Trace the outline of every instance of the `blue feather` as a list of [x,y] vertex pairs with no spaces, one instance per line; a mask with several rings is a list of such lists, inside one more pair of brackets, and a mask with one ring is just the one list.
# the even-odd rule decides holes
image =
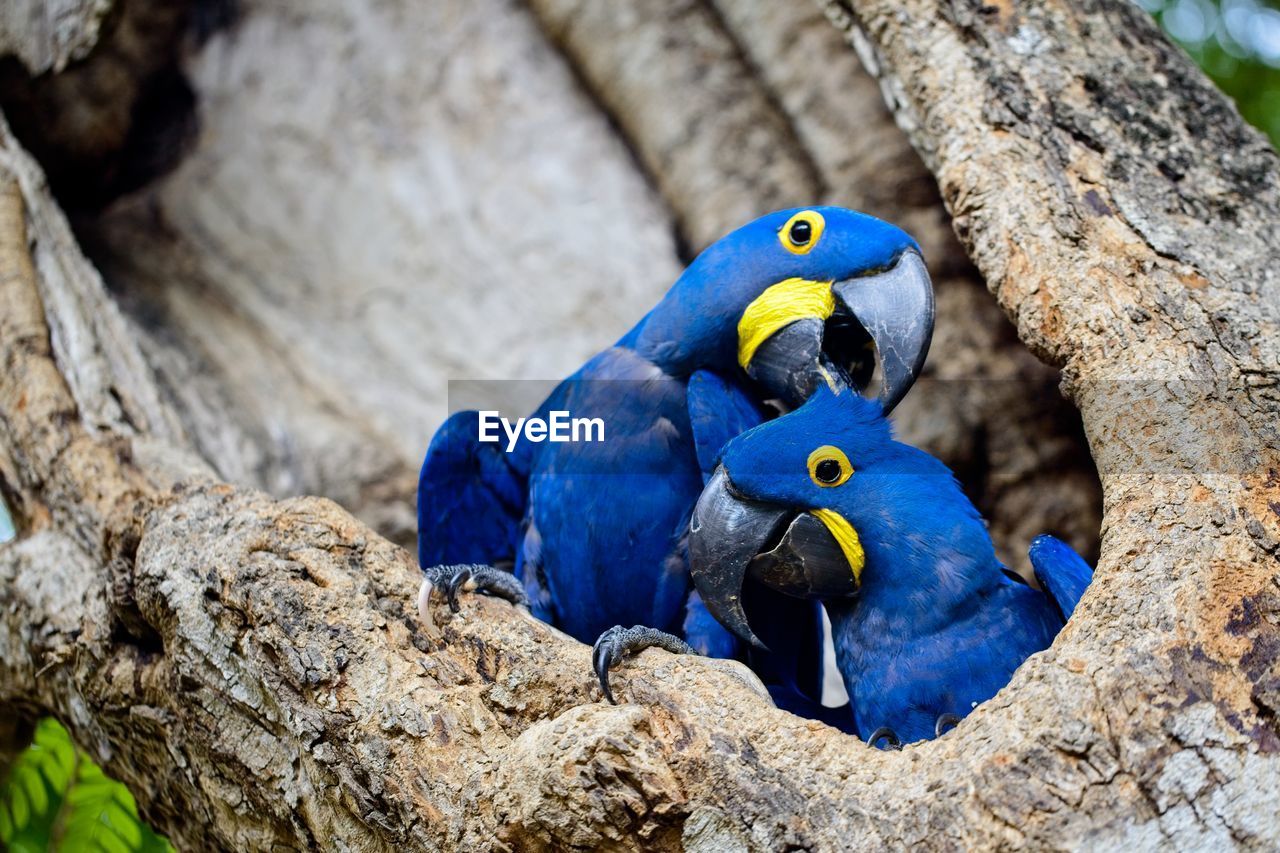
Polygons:
[[701,370],[694,373],[688,381],[688,408],[698,461],[705,480],[710,475],[718,461],[721,450],[731,439],[766,420],[766,415],[762,407],[740,386],[709,370]]
[[[788,252],[779,241],[779,231],[796,210],[771,213],[717,241],[694,261],[655,308],[613,347],[597,355],[560,384],[538,411],[564,410],[574,417],[601,417],[607,430],[604,443],[522,443],[509,459],[499,445],[478,445],[474,412],[453,415],[431,442],[419,487],[419,556],[424,567],[451,562],[513,562],[538,615],[587,643],[613,624],[643,624],[683,635],[708,654],[741,655],[738,644],[711,619],[692,592],[685,541],[689,517],[708,470],[727,441],[764,418],[761,395],[737,363],[738,323],[748,305],[773,284],[795,277],[818,281],[841,280],[888,267],[914,240],[896,227],[853,211],[821,206],[826,225],[822,239],[806,253]],[[776,618],[775,633],[792,637],[787,657],[752,663],[786,686],[812,692],[821,679],[813,631],[820,630],[814,608],[763,607]]]
[[[866,557],[856,598],[824,602],[832,622],[838,665],[852,700],[858,730],[865,734],[887,724],[904,742],[933,737],[938,717],[950,713],[961,717],[1002,688],[1025,658],[1049,645],[1091,578],[1091,569],[1061,541],[1041,536],[1031,553],[1047,594],[1011,579],[999,562],[982,519],[945,465],[922,451],[894,441],[878,405],[851,392],[836,394],[821,388],[803,407],[741,435],[726,447],[721,458],[736,490],[751,500],[802,510],[832,509],[853,525]],[[854,472],[841,486],[825,486],[810,477],[806,459],[824,444],[842,449]]]
[[518,539],[520,522],[525,510],[526,490],[525,478],[515,466],[513,459],[497,445],[478,441],[478,412],[462,411],[451,416],[433,437],[421,469],[418,496],[418,553],[421,566],[431,566],[449,563],[500,563],[511,559]]
[[1055,604],[1065,620],[1070,617],[1092,578],[1092,569],[1068,544],[1050,535],[1040,535],[1033,540],[1028,552],[1037,579]]

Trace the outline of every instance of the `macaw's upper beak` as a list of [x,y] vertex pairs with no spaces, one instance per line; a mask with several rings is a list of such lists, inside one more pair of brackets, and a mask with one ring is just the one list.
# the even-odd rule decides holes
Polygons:
[[[831,301],[814,316],[800,318],[783,326],[755,347],[745,368],[748,374],[790,407],[801,405],[822,381],[836,390],[851,386],[864,390],[871,380],[877,354],[880,361],[882,383],[878,397],[886,414],[903,398],[922,370],[932,337],[935,314],[933,289],[922,257],[909,249],[888,270],[838,281],[830,285]],[[767,306],[776,313],[780,306]]]
[[760,649],[766,648],[750,627],[742,604],[743,586],[747,577],[783,593],[802,598],[847,598],[857,593],[859,565],[852,567],[847,553],[815,514],[747,499],[736,492],[723,466],[716,467],[692,513],[689,541],[691,570],[695,586],[712,615],[736,635]]

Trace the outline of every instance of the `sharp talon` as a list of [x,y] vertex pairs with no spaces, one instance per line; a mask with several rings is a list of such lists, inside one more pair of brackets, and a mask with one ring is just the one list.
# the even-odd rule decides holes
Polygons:
[[430,614],[430,598],[435,588],[439,588],[446,597],[451,613],[461,614],[459,592],[473,590],[506,600],[518,607],[528,608],[529,600],[519,581],[512,575],[497,568],[477,564],[467,565],[448,564],[423,568],[426,578],[419,592],[418,603],[419,615],[426,626],[439,636]]
[[887,726],[881,726],[874,731],[866,741],[868,746],[876,747],[879,741],[884,740],[889,748],[894,750],[901,749],[902,744],[895,732]]
[[458,599],[458,590],[472,578],[472,570],[468,567],[463,567],[450,579],[446,588],[448,602],[451,612],[456,614],[460,612],[460,605]]
[[609,676],[609,668],[606,662],[602,661],[600,666],[596,667],[600,686],[605,697],[609,704],[617,706],[617,702],[611,690]]
[[935,738],[942,736],[945,731],[958,725],[961,720],[960,716],[950,713],[944,713],[938,717],[935,726]]
[[438,635],[438,630],[435,624],[430,611],[430,600],[433,589],[433,585],[430,579],[424,579],[420,587],[417,598],[417,609],[420,620],[429,633]]
[[610,689],[609,676],[609,669],[611,664],[613,640],[615,635],[612,629],[597,639],[593,652],[593,658],[594,668],[604,695],[610,704],[617,705],[616,701]]
[[679,638],[661,631],[643,626],[627,628],[617,625],[605,631],[598,637],[593,646],[593,666],[603,693],[610,704],[617,704],[610,685],[609,672],[613,666],[647,648],[657,647],[675,654],[698,654],[693,648]]

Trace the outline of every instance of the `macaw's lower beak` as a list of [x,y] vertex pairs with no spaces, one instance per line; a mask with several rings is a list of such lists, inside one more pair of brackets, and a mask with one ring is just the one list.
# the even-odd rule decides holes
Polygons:
[[696,588],[712,615],[740,638],[764,650],[765,646],[750,628],[742,603],[743,587],[748,577],[770,588],[798,598],[847,598],[857,593],[860,565],[853,567],[847,553],[820,518],[814,514],[747,499],[737,494],[723,466],[718,467],[705,487],[691,517],[689,543],[692,575]]
[[[879,399],[886,414],[900,402],[922,370],[931,341],[935,312],[932,286],[921,255],[909,250],[902,254],[891,269],[830,283],[830,296],[824,300],[800,285],[819,286],[819,282],[785,282],[771,289],[746,312],[740,334],[758,331],[744,367],[749,375],[789,407],[796,407],[805,401],[821,381],[838,391],[851,386],[864,391],[871,380],[877,355],[882,369]],[[761,342],[759,329],[774,327],[786,323]]]

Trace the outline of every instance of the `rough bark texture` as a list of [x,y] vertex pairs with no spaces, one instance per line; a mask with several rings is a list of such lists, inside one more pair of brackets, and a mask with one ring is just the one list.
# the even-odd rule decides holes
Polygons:
[[641,4],[620,1],[530,0],[547,31],[573,61],[591,91],[620,126],[678,220],[686,244],[695,250],[763,211],[814,202],[849,206],[900,224],[916,237],[928,257],[938,296],[938,332],[924,377],[894,416],[899,436],[939,456],[956,471],[988,520],[999,551],[1009,565],[1027,570],[1026,546],[1036,534],[1055,531],[1089,555],[1096,554],[1101,496],[1074,409],[1058,394],[1056,373],[1031,356],[993,303],[954,236],[932,178],[894,123],[876,86],[815,5],[742,1],[655,0]]
[[602,115],[589,104],[528,13],[503,1],[371,4],[330,0],[269,3],[240,2],[235,22],[188,52],[184,65],[202,129],[188,154],[169,177],[120,201],[84,226],[94,254],[131,315],[141,324],[162,385],[201,453],[230,481],[258,485],[278,495],[313,493],[336,499],[401,542],[411,541],[417,468],[430,436],[448,412],[448,379],[528,380],[561,377],[618,337],[655,302],[679,271],[670,222]]
[[51,70],[62,70],[70,61],[84,57],[96,43],[102,20],[112,6],[111,0],[9,0],[0,9],[0,56],[13,55],[22,61],[31,74],[39,74]]
[[[208,17],[191,15],[194,0],[170,0],[165,3],[102,1],[78,4],[86,16],[96,11],[102,21],[84,29],[74,62],[34,78],[17,58],[0,58],[0,101],[15,133],[45,168],[60,204],[73,215],[96,208],[108,200],[143,185],[172,166],[188,144],[194,128],[191,120],[193,95],[176,63],[186,33],[198,39]],[[42,7],[51,19],[59,15],[58,7],[75,5],[63,2],[29,3],[24,0],[17,6]]]
[[[395,217],[359,233],[360,186],[415,186],[392,166],[357,168],[304,144],[323,132],[269,124],[268,102],[340,97],[321,86],[279,90],[245,45],[263,42],[315,58],[345,49],[322,37],[330,19],[304,3],[285,17],[254,9],[195,57],[208,97],[200,145],[171,178],[91,225],[120,284],[132,307],[148,331],[140,350],[43,186],[38,169],[6,132],[0,140],[0,484],[21,525],[19,541],[0,547],[0,706],[56,715],[137,794],[143,813],[182,847],[392,849],[676,848],[704,850],[993,845],[1220,848],[1280,846],[1275,792],[1280,786],[1280,282],[1280,175],[1275,154],[1128,3],[1042,0],[1018,6],[868,0],[827,9],[878,75],[894,114],[937,178],[964,245],[1029,346],[1064,369],[1103,479],[1106,515],[1099,572],[1077,615],[1050,650],[1027,661],[1006,689],[943,739],[887,754],[772,708],[739,666],[649,652],[616,678],[629,705],[601,705],[588,676],[587,649],[497,601],[470,599],[437,639],[419,629],[408,605],[418,577],[411,558],[325,498],[276,499],[221,483],[220,435],[256,448],[280,401],[233,371],[242,345],[291,409],[280,434],[318,436],[294,472],[403,426],[378,423],[376,376],[367,397],[345,397],[354,381],[310,338],[291,349],[306,322],[274,304],[321,280],[320,305],[346,294],[335,272],[353,229],[375,244]],[[769,57],[812,38],[829,45],[817,65],[834,76],[852,60],[824,29],[803,27],[783,39],[761,10],[727,3],[676,18],[718,62],[785,69]],[[585,145],[620,182],[618,209],[638,218],[616,247],[674,246],[658,202],[599,119],[580,97],[560,115],[561,146]],[[841,134],[799,121],[797,86],[760,71],[756,96],[740,80],[723,91],[782,116],[762,125],[784,149],[804,139],[797,181],[835,174]],[[255,189],[226,145],[259,146],[260,174],[290,174],[293,157],[318,156],[332,221],[277,232],[268,225],[307,219],[264,191],[247,210],[238,200]],[[435,4],[457,49],[439,77],[468,73],[493,49],[493,77],[534,20],[494,1],[502,16]],[[401,141],[358,94],[421,71],[388,48],[349,98],[361,108],[349,150],[394,152]],[[540,0],[536,10],[598,98],[622,120],[592,75],[612,74]],[[288,270],[234,263],[240,251],[296,260],[308,250],[324,260],[287,287]],[[173,364],[193,364],[230,406],[199,419],[191,382]],[[695,246],[698,199],[674,201],[683,184],[654,182]],[[444,103],[433,130],[463,154],[482,144],[445,120],[471,102]],[[456,218],[404,223],[402,239],[441,245]],[[360,19],[390,45],[414,40],[412,20]],[[642,127],[627,132],[642,164],[670,142]],[[773,189],[729,190],[712,211],[746,209]],[[569,72],[549,49],[534,66],[565,80]],[[115,227],[139,242],[136,262],[110,240]],[[201,327],[260,330],[228,343]],[[244,479],[281,464],[270,448]],[[321,126],[336,105],[297,110]],[[323,431],[297,427],[317,411],[330,417]],[[921,200],[916,230],[926,237],[931,207]],[[515,157],[533,142],[520,137],[498,151]],[[805,187],[835,198],[834,180]],[[972,281],[959,259],[944,274]],[[713,47],[732,31],[736,50]]]
[[[822,201],[853,206],[902,224],[921,240],[937,280],[941,317],[931,372],[897,416],[899,432],[954,467],[989,520],[1002,557],[1024,569],[1030,536],[1052,530],[1095,555],[1102,502],[1075,411],[1056,392],[1056,373],[1025,352],[953,237],[932,179],[893,122],[873,82],[814,5],[739,2],[531,3],[533,14],[508,2],[237,4],[234,16],[214,0],[156,4],[132,0],[87,61],[33,86],[0,75],[0,100],[15,118],[15,131],[49,169],[60,200],[77,205],[79,231],[143,336],[166,396],[202,455],[227,479],[285,496],[309,492],[333,498],[398,542],[411,541],[414,474],[427,440],[446,412],[446,379],[557,378],[618,337],[671,284],[684,257],[738,224],[776,207]],[[95,205],[146,183],[99,214]]]

